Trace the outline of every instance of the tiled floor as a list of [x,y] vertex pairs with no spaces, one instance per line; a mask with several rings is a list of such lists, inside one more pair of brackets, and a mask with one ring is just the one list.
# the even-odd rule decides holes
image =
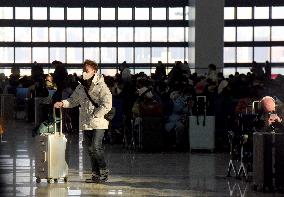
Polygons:
[[197,153],[193,154],[185,153],[168,153],[154,154],[136,153],[124,150],[119,146],[106,146],[106,158],[111,172],[108,183],[102,184],[87,184],[83,180],[90,175],[90,167],[88,159],[81,146],[81,139],[73,138],[69,140],[68,147],[69,180],[66,184],[62,180],[57,183],[53,183],[49,184],[44,180],[39,184],[35,182],[34,171],[34,138],[31,137],[31,131],[33,125],[18,121],[20,122],[10,122],[1,142],[0,146],[1,150],[0,157],[1,180],[0,184],[1,188],[0,196],[49,196],[53,197],[72,196],[219,196],[283,196],[284,194],[277,194],[253,192],[251,188],[251,183],[224,177],[228,158],[228,154],[215,154]]

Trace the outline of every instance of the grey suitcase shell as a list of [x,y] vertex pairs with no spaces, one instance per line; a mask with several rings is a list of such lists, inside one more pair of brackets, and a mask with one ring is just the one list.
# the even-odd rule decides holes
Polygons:
[[[66,146],[67,140],[65,136],[62,132],[62,111],[60,108],[60,130],[61,131],[57,132],[57,125],[55,125],[55,133],[51,134],[36,136],[35,141],[36,146],[35,151],[36,151],[35,156],[35,172],[36,180],[38,183],[43,179],[47,179],[48,184],[53,179],[55,183],[62,177],[66,183],[67,182],[68,170],[68,166],[66,162],[65,157]],[[55,109],[53,109],[53,115],[55,118]]]

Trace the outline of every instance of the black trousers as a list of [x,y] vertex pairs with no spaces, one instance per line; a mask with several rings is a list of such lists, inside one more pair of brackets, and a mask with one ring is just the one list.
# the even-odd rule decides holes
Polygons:
[[102,142],[104,135],[105,130],[101,129],[97,129],[93,130],[89,130],[83,131],[84,137],[84,144],[87,149],[88,147],[88,152],[91,160],[92,172],[98,175],[100,175],[100,170],[105,170],[106,168],[106,163],[105,161],[103,147]]

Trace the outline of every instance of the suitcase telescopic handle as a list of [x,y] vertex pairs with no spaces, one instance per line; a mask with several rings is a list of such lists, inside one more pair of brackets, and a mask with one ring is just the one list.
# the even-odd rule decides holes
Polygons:
[[[56,108],[53,108],[53,114],[54,124],[55,134],[57,131],[57,126],[56,123],[57,125],[56,118]],[[63,109],[59,108],[60,112],[60,126],[59,135],[62,135],[63,124],[62,121],[62,110]]]

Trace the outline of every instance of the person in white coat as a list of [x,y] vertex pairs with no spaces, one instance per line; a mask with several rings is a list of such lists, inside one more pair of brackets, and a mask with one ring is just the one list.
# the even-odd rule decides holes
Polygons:
[[[55,103],[53,107],[60,108],[72,108],[80,105],[79,126],[80,131],[83,131],[84,137],[84,144],[88,149],[92,167],[92,177],[85,181],[89,183],[94,183],[103,182],[107,180],[109,171],[107,168],[104,156],[104,153],[102,145],[102,140],[104,136],[105,129],[108,129],[109,122],[103,117],[111,110],[112,104],[112,97],[111,93],[109,89],[105,83],[102,75],[97,74],[98,66],[96,62],[90,60],[86,60],[83,65],[83,78],[82,83],[77,86],[75,90],[69,98]],[[93,101],[89,100],[92,99]]]

